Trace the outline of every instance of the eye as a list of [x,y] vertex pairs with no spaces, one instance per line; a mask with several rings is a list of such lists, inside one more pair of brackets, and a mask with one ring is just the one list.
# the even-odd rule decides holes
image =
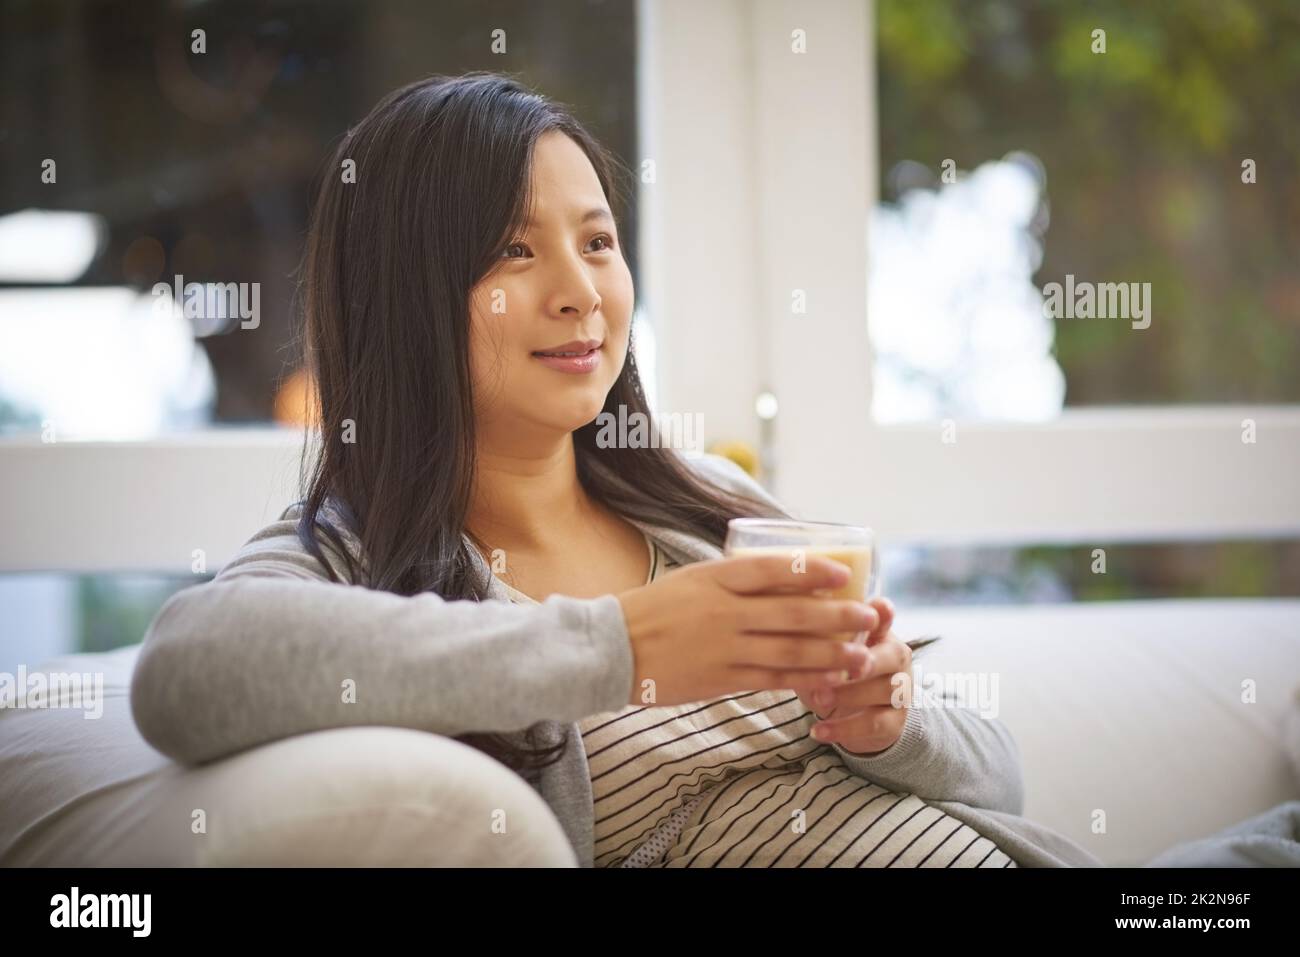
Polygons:
[[593,238],[592,242],[603,241],[605,245],[601,248],[593,251],[605,251],[613,248],[613,239],[606,234],[601,234]]
[[522,256],[515,256],[509,255],[512,250],[525,250],[527,249],[526,245],[521,242],[515,242],[506,247],[501,257],[503,259],[509,259],[522,258]]

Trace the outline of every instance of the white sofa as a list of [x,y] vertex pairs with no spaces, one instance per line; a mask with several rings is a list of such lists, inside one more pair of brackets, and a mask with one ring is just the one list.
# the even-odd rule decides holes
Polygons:
[[[0,709],[0,865],[574,865],[573,855],[550,809],[525,782],[480,753],[447,738],[415,730],[369,727],[329,730],[278,741],[193,770],[178,766],[148,746],[133,727],[127,695],[137,645],[106,654],[73,656],[43,663],[42,671],[104,672],[104,712],[97,720],[70,709]],[[1110,865],[1139,865],[1171,845],[1204,836],[1300,795],[1300,771],[1291,764],[1282,736],[1300,734],[1300,600],[1201,601],[1196,600],[1046,606],[900,609],[897,630],[905,637],[938,631],[946,637],[920,660],[928,672],[986,672],[998,675],[998,709],[1021,747],[1027,796],[1025,814],[1065,834]],[[506,812],[506,834],[459,826],[462,821],[486,818],[499,808]],[[1254,682],[1256,702],[1242,702],[1245,681]],[[1098,811],[1104,812],[1105,833],[1093,833]]]

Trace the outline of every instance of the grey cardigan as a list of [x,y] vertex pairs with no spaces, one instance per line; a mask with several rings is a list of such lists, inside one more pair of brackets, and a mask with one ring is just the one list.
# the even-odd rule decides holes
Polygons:
[[[593,862],[593,802],[587,761],[576,721],[586,716],[621,709],[629,703],[634,675],[632,653],[620,603],[612,594],[589,600],[553,595],[537,605],[513,604],[494,576],[488,601],[446,601],[432,592],[404,597],[353,583],[338,552],[322,538],[323,551],[343,584],[330,582],[323,566],[302,547],[295,532],[300,502],[252,536],[212,581],[183,589],[166,600],[147,630],[132,678],[130,704],[139,732],[156,749],[185,765],[206,762],[288,736],[348,725],[400,726],[451,736],[475,731],[518,735],[534,725],[538,744],[558,743],[567,725],[571,742],[561,758],[530,781],[560,821],[582,867]],[[910,708],[900,740],[885,751],[865,759],[834,746],[852,772],[892,790],[915,793],[992,840],[1021,866],[1100,866],[1100,861],[1063,836],[1019,816],[1024,808],[1019,751],[1006,726],[968,709]],[[716,485],[772,503],[776,501],[741,468],[722,456],[707,454],[682,458]],[[720,549],[697,537],[631,519],[681,564],[721,557]],[[345,707],[340,705],[340,674],[385,693],[361,695]],[[365,566],[359,542],[333,512],[353,557]],[[482,576],[490,572],[476,548],[469,548]]]

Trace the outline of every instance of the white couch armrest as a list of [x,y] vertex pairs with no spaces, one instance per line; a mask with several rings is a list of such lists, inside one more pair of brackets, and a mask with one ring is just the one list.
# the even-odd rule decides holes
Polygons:
[[576,866],[576,859],[559,822],[539,794],[520,776],[473,748],[448,738],[410,729],[367,726],[327,730],[280,740],[198,767],[182,767],[150,747],[134,728],[126,692],[137,646],[106,654],[70,656],[42,664],[40,670],[101,673],[105,676],[102,715],[88,719],[82,709],[0,709],[0,866],[243,866]]

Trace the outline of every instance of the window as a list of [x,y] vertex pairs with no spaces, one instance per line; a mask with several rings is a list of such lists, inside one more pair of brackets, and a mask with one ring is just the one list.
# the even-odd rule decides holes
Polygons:
[[[5,173],[0,196],[0,435],[44,433],[58,439],[135,439],[216,425],[291,422],[300,416],[302,378],[290,349],[294,279],[316,177],[338,137],[389,91],[426,75],[481,69],[508,72],[568,105],[622,161],[636,165],[636,12],[633,0],[561,0],[543,5],[493,0],[316,3],[309,0],[179,5],[161,0],[118,0],[109,3],[51,2],[6,6],[0,36]],[[154,283],[178,283],[206,287],[204,317],[150,321]],[[635,210],[622,228],[636,273]],[[503,31],[504,53],[492,51],[496,30]],[[195,30],[203,31],[203,51],[196,52]],[[227,296],[235,284],[243,299]]]
[[[1294,64],[1276,75],[1244,67],[1242,100],[1224,115],[1251,114],[1216,141],[1207,126],[1146,132],[1125,164],[1123,144],[1086,144],[1093,121],[1114,135],[1163,115],[1153,93],[1106,111],[1050,97],[1116,97],[1113,79],[1078,79],[1092,52],[1063,49],[1080,36],[1078,16],[1108,18],[1107,50],[1120,70],[1148,43],[1178,42],[1232,14],[1239,4],[1181,4],[1152,40],[1165,6],[1129,16],[1118,2],[1079,8],[989,4],[830,2],[821,5],[768,4],[691,19],[673,6],[656,7],[642,62],[673,63],[671,74],[645,73],[653,92],[699,90],[692,110],[664,110],[653,117],[653,151],[674,166],[673,190],[643,191],[652,282],[669,315],[659,328],[666,403],[675,409],[709,408],[711,440],[745,440],[762,448],[768,485],[800,515],[872,525],[885,543],[954,547],[1039,545],[1082,546],[1287,539],[1300,534],[1300,415],[1294,378],[1276,374],[1274,349],[1292,347],[1295,232],[1270,225],[1257,258],[1225,248],[1289,215],[1296,187],[1279,177],[1242,183],[1241,139],[1262,128],[1271,140],[1254,159],[1295,167],[1294,125],[1276,121],[1294,100]],[[979,179],[979,193],[955,193],[964,205],[992,202],[1007,222],[950,252],[966,301],[993,303],[963,309],[969,332],[908,328],[920,301],[938,319],[955,293],[935,291],[934,262],[906,262],[904,251],[942,249],[942,239],[907,247],[888,215],[921,164],[939,188],[948,157],[960,187]],[[1156,298],[1150,329],[1084,319],[1040,323],[1043,286],[1072,274],[1080,281],[1150,281]],[[1228,155],[1221,193],[1211,194],[1207,232],[1178,233],[1186,189]],[[1280,2],[1254,5],[1263,57],[1293,58],[1295,23]],[[955,388],[951,375],[967,336],[994,353],[978,374],[988,390]],[[1146,183],[1139,195],[1125,176],[1186,151],[1189,173],[1171,165],[1172,192]],[[916,46],[919,69],[947,79],[903,93],[897,50]],[[731,256],[690,262],[691,229],[704,221]],[[1101,176],[1121,178],[1119,197],[1141,196],[1140,211],[1101,204]],[[972,216],[924,187],[916,199],[933,217]],[[1144,234],[1106,241],[1107,208],[1145,228]],[[1024,314],[1014,342],[997,335],[1005,302]],[[872,262],[900,269],[892,291],[872,287]],[[1027,85],[1016,103],[1011,78],[1041,69],[1050,91]],[[909,370],[889,367],[900,356],[920,355],[920,384],[910,396]],[[1250,58],[1239,49],[1206,53],[1217,72]],[[776,418],[759,421],[755,399],[767,391],[775,397]],[[1061,128],[1052,110],[1070,111],[1086,128]],[[1180,69],[1197,71],[1191,50],[1168,54]],[[1204,371],[1207,350],[1239,368]],[[880,421],[872,412],[873,395],[892,402]],[[1009,99],[1004,105],[979,100],[989,89]],[[1226,328],[1241,333],[1230,346],[1218,342]],[[1240,278],[1255,283],[1244,292],[1229,291]],[[921,115],[899,118],[915,102]],[[1251,379],[1256,360],[1268,374]],[[1229,255],[1211,269],[1216,249]]]

